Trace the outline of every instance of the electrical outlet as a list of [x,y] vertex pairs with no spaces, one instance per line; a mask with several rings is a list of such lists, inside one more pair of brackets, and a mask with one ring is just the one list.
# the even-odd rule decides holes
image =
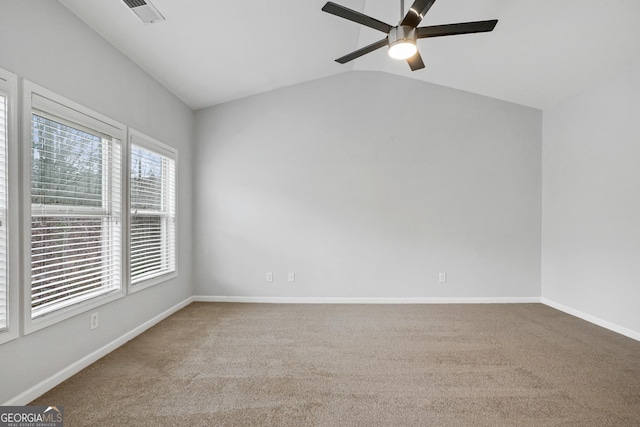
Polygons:
[[288,282],[295,282],[295,273],[293,272],[289,272],[288,275]]
[[446,273],[444,272],[440,272],[438,277],[438,281],[441,283],[447,282],[446,281]]
[[273,282],[273,273],[271,272],[267,272],[266,275],[266,282]]
[[96,313],[92,313],[90,317],[90,329],[96,329],[99,325],[99,321],[98,312],[94,312]]

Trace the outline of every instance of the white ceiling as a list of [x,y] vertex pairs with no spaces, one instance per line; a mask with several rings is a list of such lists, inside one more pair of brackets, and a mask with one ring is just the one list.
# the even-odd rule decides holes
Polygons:
[[[385,34],[320,11],[326,0],[251,0],[242,2],[213,0],[151,0],[167,21],[155,24],[143,25],[121,0],[58,0],[64,5],[191,107],[197,109],[285,86],[352,70],[382,71],[472,92],[542,109],[549,107],[600,82],[626,67],[640,65],[640,0],[438,0],[420,26],[491,19],[499,20],[494,32],[427,39],[417,42],[427,68],[411,73],[407,64],[388,58],[385,47],[345,65],[337,64],[334,59],[381,38]],[[400,0],[334,0],[335,2],[393,25],[400,19]],[[406,0],[406,8],[413,2]]]

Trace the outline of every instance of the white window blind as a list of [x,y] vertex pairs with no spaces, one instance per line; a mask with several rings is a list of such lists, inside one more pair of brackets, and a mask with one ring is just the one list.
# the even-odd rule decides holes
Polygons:
[[130,229],[130,263],[131,281],[134,285],[141,282],[176,270],[175,227],[175,159],[166,154],[161,154],[164,150],[155,150],[135,144],[131,144],[130,202],[131,206]]
[[92,121],[80,124],[34,108],[31,124],[31,316],[36,318],[121,289],[121,201],[120,140],[91,127]]
[[7,167],[6,169],[7,161],[7,97],[0,93],[0,332],[6,331],[8,327],[7,316],[8,312],[7,308],[8,304],[7,279]]

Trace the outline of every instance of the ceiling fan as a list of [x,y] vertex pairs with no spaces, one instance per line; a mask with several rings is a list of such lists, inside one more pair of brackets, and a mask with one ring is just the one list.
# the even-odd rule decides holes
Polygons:
[[[420,54],[417,49],[416,43],[417,39],[472,33],[491,32],[499,21],[495,20],[480,21],[421,27],[417,27],[436,0],[416,0],[397,26],[392,26],[361,13],[329,1],[324,6],[321,10],[388,34],[385,38],[354,51],[335,60],[337,62],[343,64],[387,45],[389,49],[389,55],[396,59],[406,59],[412,71],[416,71],[425,67]],[[404,13],[404,0],[401,0],[401,17]]]

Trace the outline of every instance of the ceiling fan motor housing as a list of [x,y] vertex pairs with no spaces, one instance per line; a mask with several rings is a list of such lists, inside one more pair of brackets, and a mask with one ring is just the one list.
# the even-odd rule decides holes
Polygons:
[[392,27],[388,35],[389,48],[390,47],[398,43],[405,43],[407,42],[415,44],[417,37],[417,32],[415,27],[404,25],[400,25],[395,27]]

